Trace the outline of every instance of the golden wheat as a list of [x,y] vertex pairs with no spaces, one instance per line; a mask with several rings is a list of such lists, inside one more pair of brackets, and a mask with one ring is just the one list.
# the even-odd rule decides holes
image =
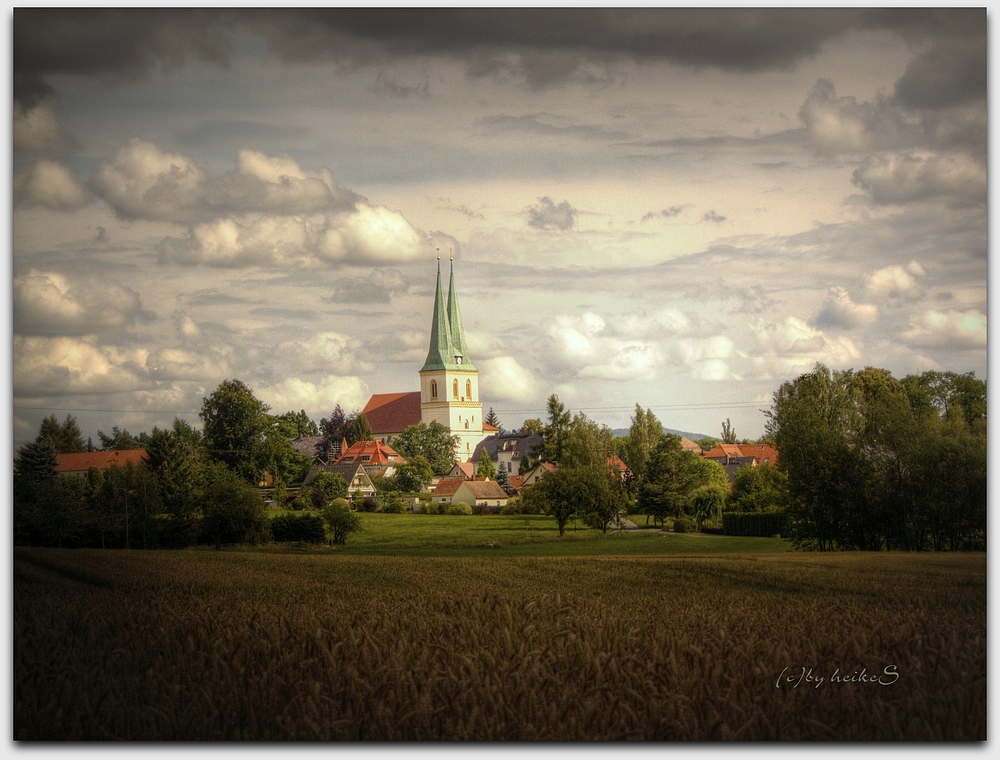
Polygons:
[[[16,549],[15,553],[14,728],[18,740],[187,740],[232,739],[281,740],[616,740],[986,739],[985,558],[981,555],[920,556],[864,555],[641,559],[476,559],[325,557],[227,552],[152,553]],[[876,672],[894,664],[900,677],[891,685],[830,682],[830,673]],[[776,684],[784,667],[797,674],[802,666],[826,677],[825,683]]]

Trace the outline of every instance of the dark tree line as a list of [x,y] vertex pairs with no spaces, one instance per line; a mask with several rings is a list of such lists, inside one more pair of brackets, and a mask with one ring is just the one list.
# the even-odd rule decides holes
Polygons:
[[897,380],[885,369],[834,371],[818,364],[815,371],[782,385],[775,394],[773,407],[768,413],[768,432],[773,434],[779,453],[779,468],[787,477],[788,513],[797,546],[822,550],[961,550],[986,548],[986,385],[971,374],[930,372]]

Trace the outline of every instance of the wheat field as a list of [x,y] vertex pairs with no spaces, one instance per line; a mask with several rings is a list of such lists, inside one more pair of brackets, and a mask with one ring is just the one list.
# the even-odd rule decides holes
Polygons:
[[[15,740],[980,740],[986,739],[986,555],[790,554],[766,556],[485,558],[324,556],[223,551],[143,552],[17,548],[14,553],[14,736]],[[885,683],[860,681],[861,669]]]

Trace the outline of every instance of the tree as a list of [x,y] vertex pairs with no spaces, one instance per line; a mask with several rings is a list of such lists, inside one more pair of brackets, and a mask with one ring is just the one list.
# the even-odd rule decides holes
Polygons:
[[131,450],[143,448],[143,444],[136,438],[129,433],[126,429],[113,425],[111,435],[107,435],[99,430],[98,435],[101,442],[102,449],[107,451],[116,450]]
[[619,522],[626,509],[626,499],[623,484],[614,477],[606,465],[593,465],[577,468],[573,471],[577,484],[578,512],[587,526],[599,529],[606,534],[608,527]]
[[269,458],[266,444],[266,434],[272,424],[267,405],[257,399],[250,388],[239,379],[224,380],[209,397],[204,399],[200,416],[204,423],[203,433],[210,458],[222,462],[247,483],[255,486],[260,483]]
[[544,423],[542,422],[540,418],[525,419],[520,429],[522,433],[526,432],[538,435],[543,435],[545,427]]
[[484,421],[485,424],[489,425],[498,429],[501,429],[500,421],[493,408],[490,407]]
[[490,480],[496,479],[496,469],[488,452],[484,447],[476,469],[476,476]]
[[349,535],[361,529],[361,521],[360,516],[352,512],[347,501],[342,499],[334,499],[324,508],[323,517],[331,537],[331,542],[335,544],[345,544]]
[[86,446],[83,440],[82,435],[76,420],[73,416],[68,414],[64,422],[60,424],[54,414],[42,420],[40,430],[35,442],[40,443],[43,439],[50,438],[58,454],[69,453],[79,453],[86,450]]
[[277,425],[282,435],[288,438],[300,438],[308,436],[315,436],[319,435],[319,429],[315,422],[310,419],[304,410],[300,410],[299,412],[289,411],[274,418]]
[[722,516],[722,512],[726,499],[726,489],[717,485],[703,485],[693,491],[691,497],[691,509],[695,517],[699,532],[705,522],[716,524]]
[[561,459],[565,436],[571,421],[571,416],[556,394],[551,394],[547,401],[547,412],[550,420],[541,434],[543,440],[540,460],[557,464]]
[[369,423],[363,413],[358,412],[351,415],[345,426],[345,437],[349,446],[359,441],[372,440],[372,432]]
[[561,464],[570,467],[582,467],[593,466],[606,468],[615,450],[613,435],[610,429],[591,420],[583,412],[575,414],[562,434],[562,443]]
[[410,458],[404,463],[396,466],[395,484],[397,489],[406,493],[419,493],[425,491],[433,479],[434,472],[429,462],[424,456],[417,454]]
[[322,452],[329,461],[334,461],[342,454],[341,447],[347,432],[347,417],[341,406],[337,403],[329,419],[325,418],[321,419],[320,428],[323,439],[321,446]]
[[697,440],[696,442],[703,452],[708,452],[721,442],[717,439],[709,437],[705,437]]
[[735,444],[737,440],[736,434],[731,425],[729,417],[722,423],[722,442],[726,444]]
[[692,494],[698,487],[714,485],[725,488],[728,484],[723,467],[716,462],[703,459],[681,448],[679,436],[665,434],[650,456],[643,475],[638,485],[638,506],[647,517],[652,516],[657,523],[662,523],[667,516],[681,517],[689,506]]
[[334,473],[323,471],[319,471],[311,482],[311,487],[320,489],[325,493],[327,500],[340,499],[346,498],[348,490],[348,485],[343,477],[338,473]]
[[160,483],[147,465],[128,462],[125,467],[114,466],[105,471],[100,496],[101,503],[99,512],[101,521],[118,528],[111,537],[118,539],[126,549],[137,548],[156,548],[157,534],[153,518],[164,512]]
[[731,489],[726,499],[726,510],[733,512],[744,512],[783,511],[788,505],[788,480],[784,472],[770,464],[762,464],[755,467],[741,467],[735,474]]
[[555,517],[561,538],[565,534],[565,525],[576,512],[579,503],[576,480],[571,471],[565,468],[558,468],[542,476],[535,485],[521,492],[521,496],[526,512],[547,514]]
[[651,453],[656,447],[663,435],[662,425],[650,409],[644,410],[637,402],[628,437],[625,441],[621,451],[621,457],[628,466],[637,482],[642,477],[647,462]]
[[48,437],[41,437],[36,442],[27,444],[20,448],[16,462],[17,466],[16,473],[23,481],[47,481],[55,478],[58,452],[52,439]]
[[245,482],[232,478],[220,478],[211,483],[206,491],[204,509],[204,534],[212,540],[217,550],[225,543],[246,544],[262,544],[269,538],[269,525],[263,501],[255,488]]
[[450,435],[448,429],[436,421],[427,424],[422,422],[407,427],[400,435],[393,439],[393,448],[407,460],[419,455],[428,461],[435,475],[444,476],[456,462],[456,448],[459,442],[459,437]]
[[513,488],[510,483],[506,468],[502,467],[497,468],[496,479],[497,484],[501,487],[508,496],[513,495]]

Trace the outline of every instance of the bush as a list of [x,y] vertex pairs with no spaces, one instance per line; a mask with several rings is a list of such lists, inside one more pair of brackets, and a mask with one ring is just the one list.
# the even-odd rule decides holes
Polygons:
[[309,543],[325,543],[326,535],[323,518],[315,514],[310,514],[299,516],[289,513],[283,513],[275,517],[271,522],[272,540],[276,542],[292,542],[299,541]]
[[234,481],[217,481],[206,489],[202,539],[215,544],[217,550],[224,543],[247,544],[261,544],[269,539],[270,529],[263,502],[257,490],[245,483]]
[[157,543],[160,548],[171,549],[182,549],[196,544],[202,529],[201,519],[193,516],[179,516],[165,514],[156,516],[155,521],[157,537]]
[[447,515],[472,515],[473,513],[472,507],[467,503],[463,502],[459,502],[449,506],[447,510]]
[[379,505],[377,499],[373,497],[365,497],[360,504],[360,510],[366,512],[372,513],[377,511]]
[[421,504],[420,513],[433,515],[442,513],[441,510],[446,505],[429,500]]
[[684,518],[675,518],[673,525],[673,530],[677,533],[685,533],[690,531],[694,524],[691,521]]
[[711,527],[703,525],[700,532],[708,534],[723,535],[725,530],[721,527]]
[[782,512],[775,512],[731,512],[723,514],[722,521],[725,535],[768,537],[774,535],[787,533],[786,515]]
[[406,510],[406,505],[397,491],[390,491],[382,498],[381,509],[382,513],[397,514],[403,514]]
[[[478,504],[472,507],[473,514],[478,515],[487,515],[504,514],[503,510],[507,507],[489,506],[484,504],[479,506]],[[509,514],[516,514],[514,513],[506,513]]]
[[323,510],[323,517],[331,536],[332,543],[339,544],[344,544],[350,534],[361,529],[361,519],[359,515],[351,511],[349,505],[343,499],[335,499]]

